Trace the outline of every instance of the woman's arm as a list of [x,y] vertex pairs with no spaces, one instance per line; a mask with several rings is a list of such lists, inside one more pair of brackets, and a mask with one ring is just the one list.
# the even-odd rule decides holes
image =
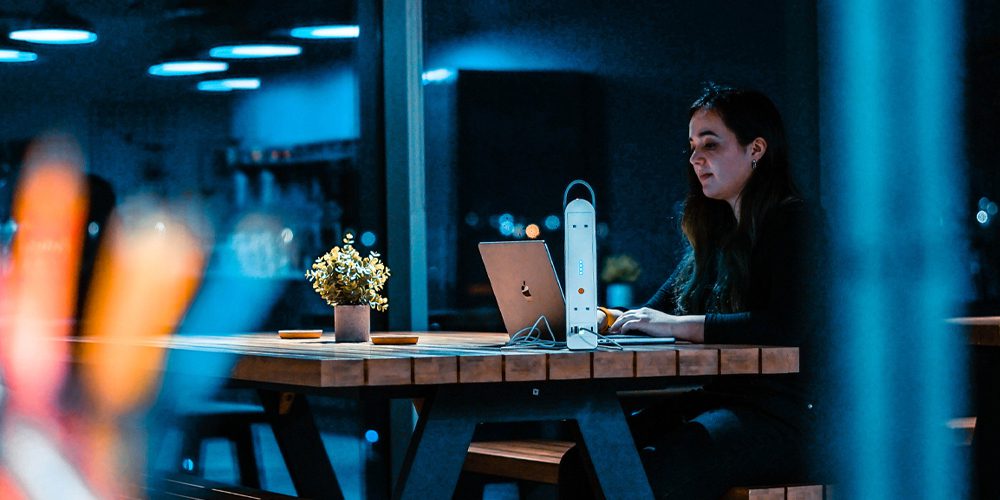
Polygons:
[[772,214],[758,242],[752,273],[753,279],[760,280],[752,288],[748,311],[736,313],[719,313],[706,315],[704,340],[709,343],[748,343],[766,345],[802,346],[815,335],[822,322],[823,292],[826,288],[826,236],[824,218],[818,210],[811,210],[800,202],[792,206],[782,207]]
[[[662,311],[674,311],[676,307],[676,281],[681,270],[682,266],[677,266],[670,276],[644,305],[637,309],[622,311],[611,310],[614,317],[608,330],[610,333],[643,334],[652,336],[671,337],[692,342],[703,342],[704,334],[705,315],[690,315],[680,316],[668,314]],[[602,314],[600,318],[606,318]]]
[[[655,293],[642,307],[659,310],[673,310],[675,301],[674,294],[674,283],[678,270],[676,269],[662,286]],[[599,333],[605,333],[610,331],[615,322],[626,312],[618,309],[599,307],[598,317]],[[614,333],[619,333],[616,329]]]
[[613,333],[643,333],[655,336],[673,336],[680,340],[718,344],[733,343],[747,343],[769,345],[804,346],[806,336],[812,336],[821,319],[822,292],[825,288],[825,228],[822,215],[799,206],[787,207],[773,218],[759,240],[759,254],[754,261],[754,278],[762,281],[752,288],[748,311],[735,313],[713,313],[706,315],[674,316],[662,311],[674,310],[673,275],[643,308],[621,313],[609,330]]
[[647,307],[626,311],[620,315],[610,329],[611,333],[619,333],[630,334],[641,333],[652,336],[661,337],[674,337],[679,340],[683,340],[698,343],[704,342],[705,323],[706,317],[702,315],[688,315],[680,316],[672,315]]

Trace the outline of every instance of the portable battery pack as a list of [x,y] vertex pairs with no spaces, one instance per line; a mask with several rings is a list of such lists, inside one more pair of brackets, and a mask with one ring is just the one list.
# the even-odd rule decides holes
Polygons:
[[[568,203],[564,203],[565,262],[566,334],[567,347],[572,350],[585,350],[596,349],[598,344],[596,254],[596,233],[595,228],[596,218],[594,204],[582,199],[575,199]],[[566,195],[574,184],[580,183],[591,189],[584,181],[575,181],[567,187]]]

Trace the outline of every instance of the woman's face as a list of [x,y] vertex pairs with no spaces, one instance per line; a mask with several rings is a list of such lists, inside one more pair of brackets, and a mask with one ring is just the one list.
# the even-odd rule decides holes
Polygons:
[[689,124],[689,140],[691,155],[689,160],[700,182],[704,194],[708,198],[727,201],[738,215],[738,203],[741,192],[751,176],[753,155],[750,145],[742,146],[735,135],[724,123],[720,116],[713,111],[701,109],[694,113]]

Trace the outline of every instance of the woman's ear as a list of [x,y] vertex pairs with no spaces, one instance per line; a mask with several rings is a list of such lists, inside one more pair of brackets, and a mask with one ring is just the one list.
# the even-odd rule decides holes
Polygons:
[[750,145],[751,151],[751,156],[753,160],[759,161],[765,153],[767,149],[767,144],[766,140],[762,137],[757,137],[752,141]]

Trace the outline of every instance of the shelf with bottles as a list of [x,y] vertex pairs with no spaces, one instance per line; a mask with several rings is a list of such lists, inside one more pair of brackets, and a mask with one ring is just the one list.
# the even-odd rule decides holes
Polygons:
[[316,256],[342,237],[342,228],[348,225],[354,227],[359,223],[361,182],[356,155],[358,140],[340,140],[271,148],[226,148],[217,171],[223,178],[225,204],[234,219],[251,214],[268,223],[249,225],[230,220],[236,229],[227,241],[217,243],[217,251],[227,252],[239,268],[218,271],[284,281],[304,280],[304,273]]
[[231,167],[242,169],[253,169],[286,165],[291,166],[323,165],[341,165],[353,164],[357,154],[359,140],[355,139],[325,141],[281,147],[253,148],[228,147],[225,152],[226,164]]

